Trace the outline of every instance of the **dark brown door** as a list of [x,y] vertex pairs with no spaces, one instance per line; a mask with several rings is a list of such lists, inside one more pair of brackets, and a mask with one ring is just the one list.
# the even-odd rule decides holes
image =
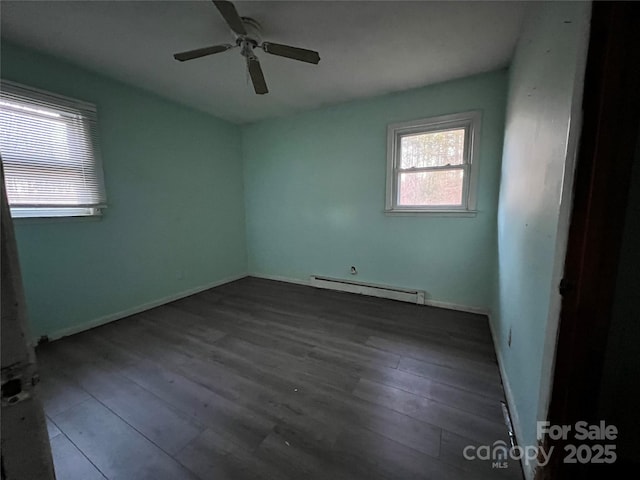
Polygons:
[[[632,2],[595,2],[593,8],[591,34],[585,81],[583,108],[583,123],[576,175],[573,208],[562,289],[563,298],[549,417],[551,424],[574,425],[578,420],[596,423],[600,420],[598,404],[619,261],[619,256],[633,161],[640,130],[640,5]],[[568,464],[563,462],[565,442],[547,440],[547,446],[553,445],[556,449],[551,462],[543,471],[538,472],[538,478],[599,478],[618,469],[627,460],[621,459],[612,465],[587,463]]]

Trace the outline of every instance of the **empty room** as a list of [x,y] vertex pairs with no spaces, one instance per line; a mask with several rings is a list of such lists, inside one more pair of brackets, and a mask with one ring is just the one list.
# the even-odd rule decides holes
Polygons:
[[640,48],[622,48],[639,39],[632,21],[639,8],[631,3],[449,1],[1,1],[0,150],[2,162],[2,480],[473,479],[595,478],[637,465],[639,368],[635,347],[638,337],[637,265],[639,144],[637,69]]

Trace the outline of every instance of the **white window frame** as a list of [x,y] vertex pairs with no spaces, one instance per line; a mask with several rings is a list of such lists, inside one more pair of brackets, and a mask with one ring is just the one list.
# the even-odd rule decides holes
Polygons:
[[[17,219],[58,218],[89,217],[102,217],[102,211],[106,206],[106,196],[104,182],[104,172],[96,133],[86,133],[87,141],[91,147],[93,164],[100,183],[105,202],[97,205],[59,206],[15,206],[9,205],[12,218]],[[54,93],[8,80],[2,79],[0,83],[0,89],[12,91],[22,96],[36,100],[44,100],[50,104],[50,109],[58,105],[62,108],[78,110],[92,116],[91,120],[86,119],[87,130],[91,129],[88,122],[93,122],[94,128],[97,128],[97,110],[95,105],[84,101]]]
[[[479,143],[481,123],[481,111],[470,111],[387,125],[387,168],[385,213],[392,214],[412,215],[475,216],[477,204],[477,184],[479,169]],[[427,167],[404,169],[399,169],[401,140],[403,136],[465,128],[465,141],[462,165]],[[461,205],[398,205],[399,181],[399,173],[406,172],[413,172],[446,170],[459,169],[463,170],[463,189]]]

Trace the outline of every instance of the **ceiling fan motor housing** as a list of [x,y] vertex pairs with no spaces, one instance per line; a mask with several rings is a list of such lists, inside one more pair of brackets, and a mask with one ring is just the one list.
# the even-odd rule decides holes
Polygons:
[[239,35],[234,33],[236,36],[236,44],[241,45],[245,40],[251,43],[254,47],[258,46],[262,44],[262,34],[261,36],[262,29],[260,24],[255,20],[251,18],[247,17],[241,17],[244,26],[246,31],[246,35]]
[[236,37],[236,43],[241,49],[240,54],[247,58],[256,58],[256,57],[252,50],[262,44],[261,31],[261,27],[259,23],[253,19],[248,17],[241,17],[241,19],[246,31],[246,35],[234,34]]

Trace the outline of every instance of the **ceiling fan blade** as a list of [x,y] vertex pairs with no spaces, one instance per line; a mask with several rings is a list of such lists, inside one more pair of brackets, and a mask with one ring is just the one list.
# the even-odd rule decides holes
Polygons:
[[179,61],[184,61],[199,58],[205,56],[223,52],[233,47],[233,45],[227,44],[220,44],[222,45],[217,45],[174,54],[174,58]]
[[318,64],[320,60],[319,53],[315,51],[279,44],[267,42],[263,42],[261,46],[263,50],[267,53],[305,62],[314,64]]
[[260,64],[257,58],[253,57],[254,58],[247,58],[248,69],[254,88],[256,94],[264,94],[268,93],[268,89],[266,83]]
[[213,2],[233,32],[239,35],[246,35],[247,33],[242,20],[232,2],[226,1],[213,0]]

